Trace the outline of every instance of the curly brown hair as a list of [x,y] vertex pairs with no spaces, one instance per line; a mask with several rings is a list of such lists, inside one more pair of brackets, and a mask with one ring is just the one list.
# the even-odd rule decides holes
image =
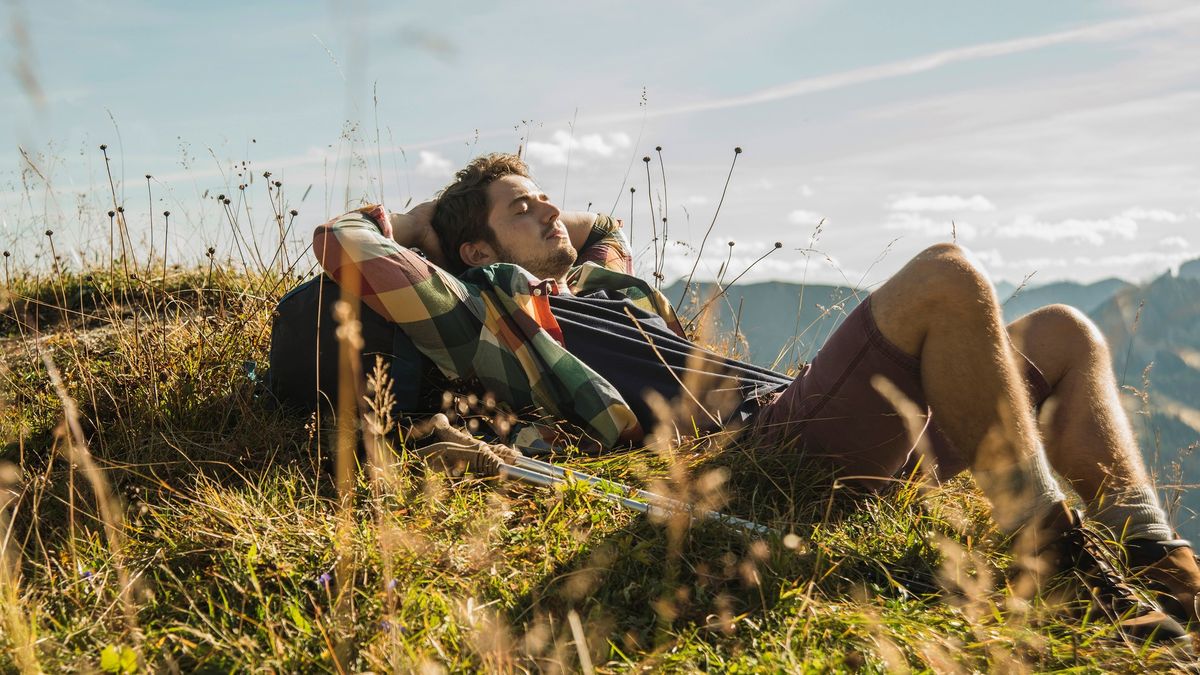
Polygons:
[[442,190],[437,199],[431,222],[433,229],[439,240],[446,265],[453,273],[460,273],[469,267],[462,259],[459,252],[462,244],[482,240],[496,247],[497,243],[495,234],[487,222],[490,207],[486,191],[491,182],[508,175],[515,175],[531,178],[528,167],[519,156],[506,153],[491,153],[476,158],[456,173],[455,180]]

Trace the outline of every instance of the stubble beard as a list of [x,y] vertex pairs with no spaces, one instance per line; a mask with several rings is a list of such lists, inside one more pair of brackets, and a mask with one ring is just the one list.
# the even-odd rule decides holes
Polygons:
[[501,261],[518,265],[539,279],[560,279],[566,274],[577,259],[577,253],[568,241],[562,241],[560,245],[548,252],[526,259],[513,255],[512,252],[499,245],[494,245],[497,256]]

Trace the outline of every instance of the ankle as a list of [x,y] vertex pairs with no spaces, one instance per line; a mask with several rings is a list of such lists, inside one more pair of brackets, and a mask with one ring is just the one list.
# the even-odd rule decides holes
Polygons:
[[1108,528],[1121,539],[1169,540],[1173,538],[1173,531],[1161,506],[1154,490],[1151,486],[1143,484],[1106,492],[1100,495],[1088,504],[1087,511],[1090,518]]

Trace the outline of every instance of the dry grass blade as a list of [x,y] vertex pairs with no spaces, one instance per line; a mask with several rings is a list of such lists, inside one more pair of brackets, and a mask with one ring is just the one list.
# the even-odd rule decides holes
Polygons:
[[35,637],[37,633],[37,626],[26,613],[19,582],[20,554],[13,540],[13,525],[10,508],[17,500],[17,489],[21,479],[19,468],[9,463],[0,461],[0,626],[12,652],[15,664],[21,673],[28,675],[43,672],[37,658]]
[[42,358],[55,392],[62,405],[65,424],[68,430],[66,444],[68,461],[81,468],[95,495],[106,535],[107,548],[118,577],[120,600],[129,634],[134,638],[137,634],[135,589],[127,568],[124,551],[125,535],[125,520],[123,506],[112,490],[108,480],[91,455],[80,421],[79,411],[73,398],[68,394],[58,370],[49,354],[43,351]]

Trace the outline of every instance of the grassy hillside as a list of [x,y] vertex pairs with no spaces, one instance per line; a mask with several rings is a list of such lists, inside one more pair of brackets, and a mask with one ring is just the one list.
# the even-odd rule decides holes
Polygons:
[[[191,271],[119,262],[104,268],[6,277],[0,309],[0,349],[4,355],[0,415],[0,551],[0,670],[29,672],[244,671],[306,672],[627,671],[711,672],[1168,670],[1180,666],[1171,655],[1124,645],[1103,625],[1061,620],[1055,609],[1013,598],[1004,587],[1005,551],[969,481],[934,487],[909,483],[870,497],[827,485],[825,477],[788,452],[719,435],[685,443],[663,433],[648,449],[600,458],[560,457],[557,462],[682,498],[718,505],[727,512],[769,525],[785,535],[755,542],[715,524],[649,520],[621,509],[576,485],[553,489],[425,472],[387,420],[368,420],[368,438],[381,449],[370,462],[352,444],[339,446],[328,424],[287,418],[263,403],[260,390],[274,301],[298,280],[270,272],[238,273],[219,265]],[[333,476],[339,459],[360,464],[340,486]]]

